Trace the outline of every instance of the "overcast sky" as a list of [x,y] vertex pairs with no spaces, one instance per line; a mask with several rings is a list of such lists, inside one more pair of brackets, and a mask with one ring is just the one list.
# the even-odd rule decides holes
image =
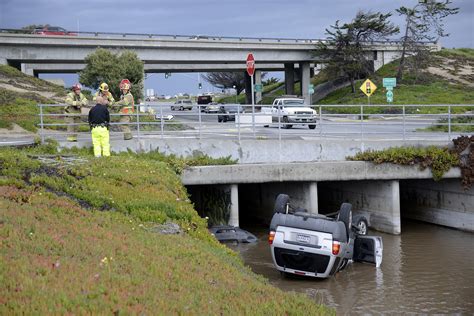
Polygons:
[[[336,21],[349,22],[355,15],[358,10],[368,10],[394,13],[392,21],[399,26],[402,22],[394,10],[401,6],[415,6],[418,0],[334,0],[330,1],[314,0],[158,0],[96,0],[0,0],[0,28],[18,28],[33,24],[47,24],[64,27],[68,30],[167,34],[266,37],[301,38],[325,38],[325,29]],[[452,0],[453,6],[460,7],[460,13],[445,20],[446,29],[450,36],[441,40],[443,47],[465,47],[474,48],[474,0]],[[160,93],[173,93],[184,90],[179,86],[190,84],[195,81],[196,74],[174,75],[167,80],[157,74],[146,81],[147,88],[154,88]],[[189,87],[185,92],[198,93],[194,88]]]

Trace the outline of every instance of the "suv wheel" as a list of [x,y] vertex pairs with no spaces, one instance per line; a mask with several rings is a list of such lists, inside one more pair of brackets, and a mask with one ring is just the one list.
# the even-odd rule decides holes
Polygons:
[[184,107],[182,106],[180,106],[179,109],[180,111],[184,111]]
[[292,127],[292,125],[287,123],[289,123],[288,117],[283,117],[284,128],[289,129],[293,128]]
[[339,213],[337,217],[337,220],[343,222],[346,228],[347,237],[349,238],[350,232],[351,232],[352,218],[352,209],[351,211],[352,205],[349,203],[343,203],[341,206]]
[[316,127],[316,125],[309,125],[309,129],[315,129]]
[[274,213],[281,213],[286,214],[288,213],[289,201],[289,196],[285,194],[279,194],[276,199],[275,202],[274,209]]
[[364,218],[359,218],[355,224],[355,225],[358,229],[358,234],[361,235],[367,235],[368,225],[367,220]]

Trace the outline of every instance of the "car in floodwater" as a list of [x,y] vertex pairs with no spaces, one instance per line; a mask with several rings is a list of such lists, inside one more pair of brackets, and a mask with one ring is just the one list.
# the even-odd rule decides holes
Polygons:
[[249,232],[242,229],[238,227],[227,225],[221,225],[219,226],[212,226],[209,230],[212,235],[219,241],[224,243],[225,242],[251,243],[257,242],[258,240],[256,236]]
[[[378,268],[382,262],[383,245],[381,237],[363,235],[357,226],[353,225],[352,207],[351,203],[342,203],[340,209],[335,218],[320,214],[313,214],[302,208],[293,208],[290,204],[290,197],[285,194],[279,194],[276,198],[273,217],[271,221],[268,240],[270,245],[273,262],[275,266],[282,274],[286,273],[319,278],[327,278],[343,270],[351,261],[356,261],[373,263]],[[361,217],[357,219],[358,223]]]

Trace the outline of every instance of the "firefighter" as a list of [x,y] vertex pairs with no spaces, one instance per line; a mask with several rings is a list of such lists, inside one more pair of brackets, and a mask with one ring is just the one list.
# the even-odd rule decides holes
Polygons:
[[100,84],[99,89],[95,94],[93,98],[93,101],[96,101],[97,96],[105,97],[108,101],[109,106],[113,105],[115,101],[115,100],[109,90],[109,87],[107,83],[104,82]]
[[65,113],[68,115],[64,118],[67,124],[67,134],[68,132],[67,140],[71,142],[77,142],[77,128],[76,124],[79,124],[81,121],[80,113],[81,115],[81,107],[88,105],[88,101],[86,97],[81,93],[81,86],[78,82],[71,87],[71,92],[67,94],[65,101],[66,104],[65,109]]
[[129,140],[133,138],[130,128],[129,124],[131,121],[131,116],[134,112],[134,108],[135,104],[134,102],[134,98],[130,91],[131,87],[131,82],[127,79],[123,79],[120,83],[119,87],[121,91],[121,95],[120,100],[115,103],[115,106],[121,106],[120,112],[121,116],[120,120],[121,126],[120,124],[121,129],[124,134],[124,140]]
[[97,96],[96,99],[96,104],[90,111],[88,117],[88,121],[91,129],[93,148],[95,157],[110,156],[109,128],[110,120],[110,116],[109,112],[107,108],[108,101],[105,97]]

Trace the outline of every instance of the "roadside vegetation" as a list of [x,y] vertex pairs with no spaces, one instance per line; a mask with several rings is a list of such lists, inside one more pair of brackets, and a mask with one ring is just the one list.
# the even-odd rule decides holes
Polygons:
[[[397,60],[382,67],[369,78],[378,87],[376,91],[370,98],[370,104],[384,105],[373,110],[389,110],[393,107],[401,109],[395,105],[454,104],[467,104],[472,105],[474,98],[474,89],[467,89],[466,85],[426,71],[421,75],[416,78],[413,73],[405,73],[403,84],[398,84],[394,89],[394,100],[393,104],[387,104],[386,100],[385,91],[382,84],[383,78],[390,77],[396,77],[397,71]],[[330,94],[319,102],[321,104],[368,104],[368,97],[360,90],[353,95],[350,88],[346,87],[338,90]],[[461,54],[457,54],[458,50],[442,50],[434,55],[437,56],[444,56],[448,54],[454,58],[458,58],[456,64],[466,63],[466,58],[468,63],[474,65],[474,57],[466,57],[470,53],[474,55],[474,49],[461,49]],[[416,112],[423,113],[434,113],[435,108],[420,107],[415,109]],[[455,111],[463,112],[467,110],[474,110],[473,106],[464,108],[459,108]],[[342,111],[342,108],[334,108],[327,111]],[[365,79],[358,81],[357,87],[361,85]],[[469,81],[474,85],[474,77]],[[369,114],[371,109],[367,108]],[[437,63],[441,63],[440,59]]]
[[469,190],[474,182],[474,136],[461,136],[453,140],[453,144],[452,148],[431,146],[425,147],[395,147],[377,151],[367,151],[358,153],[354,156],[346,157],[347,160],[364,161],[370,161],[377,164],[386,163],[392,163],[402,165],[418,165],[422,171],[427,168],[431,170],[434,180],[439,181],[447,171],[454,167],[460,167],[462,177],[461,182],[465,190]]
[[[187,164],[168,161],[175,159],[155,153],[143,155],[124,153],[104,159],[96,159],[86,150],[63,151],[60,156],[54,143],[27,149],[0,149],[0,238],[1,242],[0,279],[0,314],[205,314],[300,315],[333,314],[332,310],[316,304],[303,295],[282,292],[244,266],[237,254],[220,244],[207,232],[207,221],[197,215],[177,174]],[[164,234],[164,228],[171,223],[179,225],[180,234]],[[211,162],[209,158],[200,158],[205,161]]]

